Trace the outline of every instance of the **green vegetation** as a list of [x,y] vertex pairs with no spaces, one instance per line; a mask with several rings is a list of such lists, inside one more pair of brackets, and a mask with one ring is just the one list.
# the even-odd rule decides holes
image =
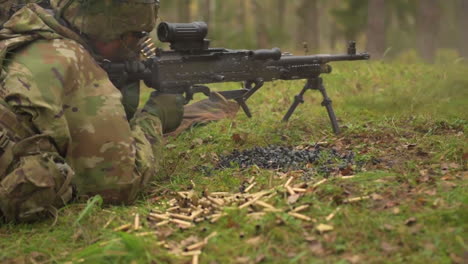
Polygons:
[[[299,92],[303,82],[278,82],[268,84],[249,101],[255,117],[248,119],[240,112],[235,120],[225,120],[189,130],[176,138],[167,138],[166,155],[160,177],[139,200],[135,206],[101,208],[99,198],[87,203],[72,204],[60,210],[56,226],[51,219],[42,223],[0,226],[0,262],[5,263],[61,263],[69,261],[76,263],[187,263],[191,258],[176,256],[159,242],[164,241],[173,246],[185,243],[193,236],[203,239],[215,230],[219,234],[211,239],[200,258],[201,263],[442,263],[461,262],[468,251],[468,207],[467,169],[468,149],[468,114],[466,107],[468,100],[468,67],[445,53],[436,65],[421,64],[407,55],[397,62],[363,62],[334,64],[334,73],[324,78],[345,132],[338,136],[333,135],[325,111],[320,105],[321,98],[314,92],[306,93],[306,103],[300,106],[288,124],[280,123],[295,94]],[[282,183],[276,176],[276,172],[256,168],[215,170],[208,173],[200,167],[213,168],[217,157],[233,150],[273,144],[295,146],[320,142],[337,149],[354,151],[364,167],[351,179],[339,179],[334,177],[297,201],[294,205],[311,204],[310,208],[301,213],[317,220],[316,224],[296,219],[285,213],[270,213],[260,219],[252,220],[246,216],[246,210],[226,209],[227,214],[214,224],[202,223],[191,229],[183,230],[168,226],[157,229],[149,226],[146,217],[153,208],[166,208],[165,203],[176,196],[173,192],[187,190],[194,181],[198,193],[204,190],[237,192],[241,183],[255,174],[259,180],[253,191],[271,188]],[[133,221],[135,212],[140,214],[143,227],[140,231],[116,232],[112,230]],[[278,195],[269,202],[280,208],[288,208],[286,198]],[[368,195],[372,198],[353,203],[343,203],[345,198]],[[320,222],[334,227],[332,231],[319,233],[314,230]],[[341,208],[329,222],[325,218],[337,208]],[[323,178],[319,175],[312,175],[312,181],[317,182]],[[157,233],[145,236],[137,235],[151,230]],[[233,134],[242,135],[242,141],[232,139]],[[237,84],[222,86],[230,89]]]

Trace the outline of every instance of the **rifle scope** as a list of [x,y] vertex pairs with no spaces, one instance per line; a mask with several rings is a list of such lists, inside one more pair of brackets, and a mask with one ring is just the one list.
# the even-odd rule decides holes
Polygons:
[[204,22],[180,23],[175,23],[161,22],[157,29],[157,33],[158,37],[161,42],[168,42],[172,43],[179,42],[203,42],[208,32],[208,25]]

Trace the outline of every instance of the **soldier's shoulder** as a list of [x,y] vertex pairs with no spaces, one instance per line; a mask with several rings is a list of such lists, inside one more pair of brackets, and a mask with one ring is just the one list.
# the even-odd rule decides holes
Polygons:
[[22,64],[28,65],[33,64],[55,65],[70,68],[82,68],[90,65],[89,64],[97,65],[95,61],[89,52],[80,44],[74,40],[66,39],[56,39],[48,40],[43,39],[39,40],[36,40],[25,47],[16,51],[15,54],[16,60]]

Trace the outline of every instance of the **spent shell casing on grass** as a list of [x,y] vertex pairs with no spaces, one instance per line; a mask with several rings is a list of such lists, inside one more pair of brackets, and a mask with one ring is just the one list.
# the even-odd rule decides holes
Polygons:
[[131,229],[132,225],[133,224],[126,224],[121,226],[120,226],[114,229],[115,232],[126,231],[130,229]]
[[256,176],[252,176],[247,182],[250,184],[252,184],[255,180]]
[[180,198],[187,199],[188,197],[188,192],[177,192],[177,194]]
[[254,182],[248,186],[248,187],[243,191],[247,193],[248,192],[258,183]]
[[205,241],[201,241],[186,247],[185,250],[186,251],[193,251],[198,250],[204,247],[207,243]]
[[312,185],[313,188],[315,188],[321,185],[326,182],[327,182],[327,179],[324,179]]
[[144,232],[135,234],[135,236],[139,237],[154,236],[158,235],[159,232],[152,231],[154,232]]
[[194,219],[194,221],[195,223],[199,223],[205,221],[206,220],[205,217],[201,217]]
[[339,207],[338,206],[335,210],[326,217],[326,221],[328,221],[332,220],[337,213],[338,213],[341,208]]
[[294,178],[295,177],[291,176],[284,185],[284,187],[288,187],[293,180]]
[[150,218],[160,220],[168,220],[169,218],[170,217],[166,214],[162,214],[150,213],[149,216]]
[[182,252],[182,254],[180,255],[185,256],[189,256],[200,255],[202,252],[199,250],[195,250],[197,251]]
[[103,227],[103,229],[106,229],[116,217],[116,215],[113,215],[113,217],[112,215]]
[[247,207],[253,204],[257,201],[261,199],[262,197],[263,196],[258,196],[249,201],[239,206],[239,209],[242,209]]
[[140,217],[139,213],[137,213],[135,214],[134,223],[134,230],[139,230],[140,228]]
[[357,197],[345,199],[343,202],[345,203],[349,203],[358,202],[364,200],[366,200],[372,197],[370,196],[360,196],[362,197]]
[[192,257],[192,264],[199,264],[199,257],[201,253],[200,254],[194,255]]
[[166,210],[168,212],[176,211],[180,209],[180,207],[178,206],[173,206],[175,207],[171,207]]
[[181,226],[181,227],[188,228],[193,227],[193,224],[190,222],[185,221],[178,219],[169,219],[170,222],[175,223]]
[[309,217],[305,215],[293,212],[289,212],[288,214],[298,219],[300,219],[306,221],[312,221],[312,218]]
[[208,243],[209,240],[214,237],[218,235],[219,234],[215,231],[211,233],[204,239],[205,243]]
[[224,204],[223,200],[215,198],[208,196],[207,199],[211,202],[218,206],[223,206]]
[[295,195],[296,193],[289,185],[285,187],[287,188],[286,189],[290,195]]
[[214,192],[209,195],[214,196],[227,196],[231,194],[228,192]]
[[303,193],[307,192],[307,189],[301,188],[292,188],[293,191],[297,193]]
[[168,224],[171,222],[169,220],[166,220],[162,221],[156,224],[157,227],[163,226]]
[[302,205],[293,209],[292,211],[296,213],[304,210],[310,207],[310,205],[306,204],[307,205]]
[[192,216],[182,215],[183,214],[168,213],[169,217],[178,219],[188,221],[192,221],[193,219],[193,217]]

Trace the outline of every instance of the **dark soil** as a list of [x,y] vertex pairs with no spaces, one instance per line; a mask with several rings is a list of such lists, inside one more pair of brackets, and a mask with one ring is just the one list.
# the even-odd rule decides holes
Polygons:
[[334,171],[340,171],[345,170],[356,164],[354,152],[348,151],[342,153],[332,148],[326,148],[317,145],[313,146],[297,148],[273,145],[265,147],[258,147],[241,151],[235,150],[228,155],[221,156],[217,167],[218,169],[227,168],[233,168],[237,167],[244,168],[250,167],[255,165],[264,169],[271,169],[283,171],[292,170],[315,170],[319,173],[328,175]]

